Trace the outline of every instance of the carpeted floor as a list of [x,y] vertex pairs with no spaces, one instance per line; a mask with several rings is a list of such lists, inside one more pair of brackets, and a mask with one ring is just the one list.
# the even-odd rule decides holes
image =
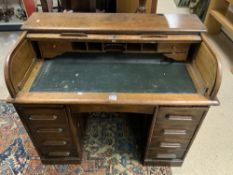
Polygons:
[[136,175],[171,175],[171,169],[168,167],[148,167],[140,165],[139,156],[137,153],[137,149],[139,149],[136,143],[136,139],[130,130],[125,129],[125,120],[119,120],[120,117],[116,117],[117,114],[108,114],[103,113],[97,115],[92,113],[88,120],[88,133],[86,133],[86,138],[84,142],[83,162],[79,165],[45,165],[41,164],[38,155],[33,146],[13,107],[10,105],[4,103],[0,103],[0,175],[23,174],[28,175],[41,174],[60,175],[72,174],[95,175],[105,175],[111,174],[116,175],[120,174],[125,175],[135,174]]

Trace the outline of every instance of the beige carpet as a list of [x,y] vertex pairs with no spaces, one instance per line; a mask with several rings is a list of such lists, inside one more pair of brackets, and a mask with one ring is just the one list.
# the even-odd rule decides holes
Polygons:
[[4,66],[5,60],[6,58],[13,46],[16,41],[19,34],[18,32],[0,32],[0,100],[2,100],[6,99],[9,95],[9,94],[6,88],[4,77]]

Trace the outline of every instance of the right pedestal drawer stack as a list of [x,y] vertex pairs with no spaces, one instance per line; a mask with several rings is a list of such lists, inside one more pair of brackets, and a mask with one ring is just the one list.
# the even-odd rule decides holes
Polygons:
[[145,157],[145,164],[155,163],[155,162],[159,165],[178,165],[182,164],[184,158],[186,153],[197,130],[199,125],[201,124],[203,118],[208,110],[208,107],[160,107],[155,114],[154,117],[151,129],[151,136],[148,144],[147,151]]

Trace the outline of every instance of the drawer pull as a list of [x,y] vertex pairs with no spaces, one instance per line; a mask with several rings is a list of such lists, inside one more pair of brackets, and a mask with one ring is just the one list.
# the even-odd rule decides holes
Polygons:
[[61,157],[62,156],[63,157],[70,156],[70,152],[49,152],[48,155],[49,156]]
[[89,36],[85,33],[61,33],[60,36],[71,37],[87,37]]
[[42,143],[44,144],[42,145],[47,146],[62,146],[67,145],[67,141],[46,141]]
[[34,115],[32,116],[31,117],[30,115],[29,120],[36,121],[38,120],[51,121],[55,120],[59,117],[56,115],[46,115],[48,116],[44,115]]
[[41,129],[37,129],[36,132],[39,133],[62,133],[64,131],[63,128],[39,128]]
[[187,134],[187,130],[173,130],[165,129],[163,132],[164,135],[186,135]]
[[160,148],[181,148],[181,144],[179,143],[162,143],[164,142],[160,143]]
[[167,38],[169,36],[165,35],[141,35],[141,38]]
[[177,158],[176,154],[158,154],[157,153],[156,158],[165,159],[176,159]]
[[172,115],[168,115],[165,117],[169,120],[174,121],[192,121],[193,120],[192,116],[184,116]]

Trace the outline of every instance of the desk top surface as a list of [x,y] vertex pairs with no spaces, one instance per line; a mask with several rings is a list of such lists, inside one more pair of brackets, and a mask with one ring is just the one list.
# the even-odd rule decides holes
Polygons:
[[30,90],[32,92],[95,92],[102,93],[100,92],[117,93],[196,93],[195,87],[186,69],[185,63],[177,63],[164,61],[164,56],[152,54],[125,54],[107,53],[103,54],[93,53],[79,53],[77,54],[65,54],[44,62],[41,69],[34,82]]
[[130,13],[132,14],[106,13],[34,13],[24,24],[22,27],[23,30],[42,32],[73,32],[96,33],[135,33],[139,34],[152,33],[198,33],[207,31],[205,27],[196,15],[182,14],[165,14],[161,15],[149,14],[138,14]]

